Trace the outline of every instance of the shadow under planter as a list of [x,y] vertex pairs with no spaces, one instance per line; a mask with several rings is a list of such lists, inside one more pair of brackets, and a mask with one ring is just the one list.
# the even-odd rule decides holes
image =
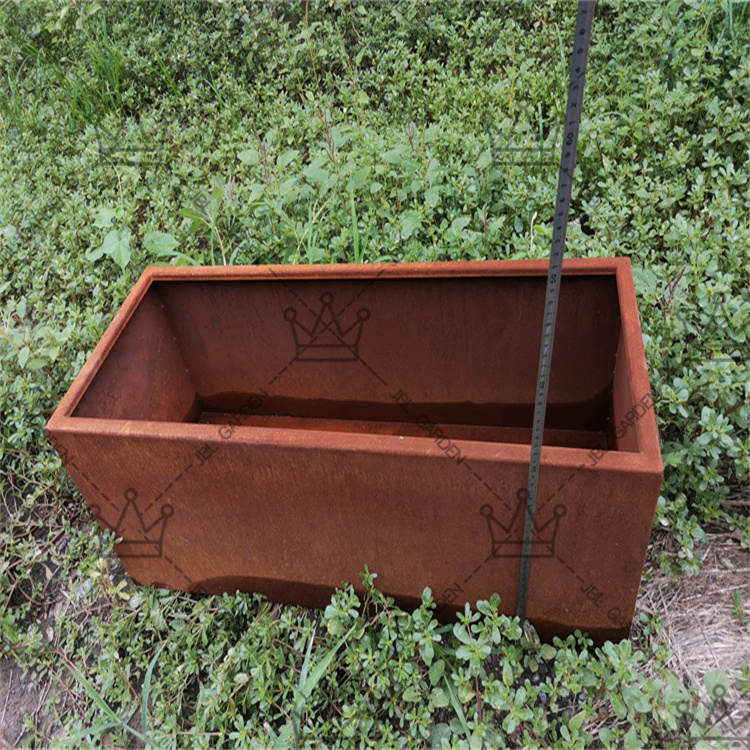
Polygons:
[[[277,601],[323,607],[342,580],[361,588],[359,575],[365,565],[378,574],[377,586],[404,607],[418,606],[424,587],[431,587],[442,620],[497,591],[504,612],[515,614],[532,423],[547,272],[547,261],[490,261],[484,262],[267,267],[147,268],[47,425],[47,432],[97,520],[121,539],[115,549],[135,582],[197,592],[258,591]],[[598,641],[628,635],[660,487],[662,466],[629,259],[566,259],[555,336],[526,615],[544,638],[586,630]]]

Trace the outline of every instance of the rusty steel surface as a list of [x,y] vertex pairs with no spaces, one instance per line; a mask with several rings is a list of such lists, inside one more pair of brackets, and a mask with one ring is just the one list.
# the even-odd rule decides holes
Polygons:
[[[515,613],[547,261],[488,261],[482,262],[263,267],[147,268],[47,425],[47,432],[96,519],[121,539],[115,549],[134,582],[194,592],[259,591],[275,601],[323,607],[343,580],[359,589],[364,565],[378,574],[377,586],[404,607],[418,606],[424,587],[431,587],[441,620],[498,592],[504,613]],[[550,382],[527,615],[544,639],[584,629],[597,641],[628,636],[661,482],[662,464],[629,259],[565,260]]]

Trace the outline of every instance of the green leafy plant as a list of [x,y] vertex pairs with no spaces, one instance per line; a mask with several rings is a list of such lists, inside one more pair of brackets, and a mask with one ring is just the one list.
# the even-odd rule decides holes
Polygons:
[[[124,271],[131,258],[131,250],[130,245],[131,231],[126,228],[113,228],[106,234],[100,246],[86,254],[86,258],[90,261],[95,261],[106,255],[110,258]],[[111,227],[114,220],[121,217],[122,212],[104,207],[100,207],[93,225],[103,230]]]
[[208,232],[210,257],[211,264],[215,265],[214,245],[218,243],[224,266],[227,262],[226,252],[222,235],[219,229],[218,221],[225,195],[223,186],[217,184],[210,193],[200,191],[191,198],[191,205],[180,210],[180,215],[191,221],[190,230],[194,233],[204,231]]
[[745,612],[743,599],[740,591],[736,590],[732,592],[732,599],[733,603],[732,614],[738,621],[741,626],[745,627],[745,628],[750,635],[750,622]]
[[177,265],[200,265],[200,263],[192,258],[176,250],[179,246],[179,242],[172,234],[155,231],[144,235],[143,240],[143,246],[147,251],[160,258],[176,261]]
[[118,728],[130,734],[142,742],[148,747],[152,746],[148,731],[148,704],[154,667],[163,649],[166,644],[162,644],[156,651],[147,668],[143,684],[141,699],[141,732],[136,731],[129,724],[118,717],[88,679],[83,676],[73,665],[69,667],[70,672],[84,689],[97,707],[109,721],[105,723],[90,727],[74,735],[70,739],[78,740],[88,737],[100,735],[114,728]]

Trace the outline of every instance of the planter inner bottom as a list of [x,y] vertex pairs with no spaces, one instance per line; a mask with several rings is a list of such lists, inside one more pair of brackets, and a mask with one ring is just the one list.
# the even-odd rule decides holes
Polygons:
[[[415,421],[360,420],[336,418],[301,417],[292,415],[258,415],[202,410],[196,421],[203,424],[208,424],[301,430],[322,431],[379,435],[394,435],[408,437],[430,437],[430,432],[434,436],[437,426],[427,420],[426,415],[430,413],[429,406],[419,411],[426,419]],[[452,440],[465,440],[495,443],[527,444],[531,442],[532,432],[530,428],[467,424],[450,424],[440,422],[441,437]],[[565,429],[545,429],[544,434],[544,445],[551,446],[590,449],[607,449],[607,437],[605,431]]]

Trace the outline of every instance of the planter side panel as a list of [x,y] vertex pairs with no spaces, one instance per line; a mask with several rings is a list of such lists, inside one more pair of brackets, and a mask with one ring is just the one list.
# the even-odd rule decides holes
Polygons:
[[[221,282],[155,283],[175,332],[202,403],[210,411],[236,411],[249,393],[268,393],[259,413],[321,418],[404,421],[404,411],[393,397],[400,392],[410,399],[415,416],[423,412],[431,422],[525,426],[531,424],[545,288],[544,277],[521,278],[408,279]],[[570,277],[563,286],[550,387],[549,425],[605,432],[619,321],[614,277]]]
[[[56,441],[66,454],[66,465],[99,522],[124,539],[116,549],[130,575],[140,584],[211,593],[258,591],[278,601],[325,607],[334,588],[347,580],[357,588],[365,565],[378,574],[378,585],[405,606],[416,606],[426,585],[432,589],[441,619],[449,619],[465,603],[500,594],[505,612],[515,613],[523,516],[520,503],[528,469],[525,462],[472,456],[473,443],[457,444],[446,450],[429,440],[410,439],[409,454],[385,450],[395,439],[374,440],[373,449],[336,450],[263,442],[261,429],[256,443],[243,442],[225,429],[209,439],[66,435]],[[626,633],[636,596],[651,519],[638,514],[632,498],[649,495],[654,489],[644,477],[577,464],[543,467],[528,614],[544,636],[565,635],[580,627],[598,639]]]
[[76,417],[183,422],[196,418],[199,411],[194,388],[175,336],[156,292],[151,288],[144,296],[125,327],[120,333],[76,407],[74,413]]

